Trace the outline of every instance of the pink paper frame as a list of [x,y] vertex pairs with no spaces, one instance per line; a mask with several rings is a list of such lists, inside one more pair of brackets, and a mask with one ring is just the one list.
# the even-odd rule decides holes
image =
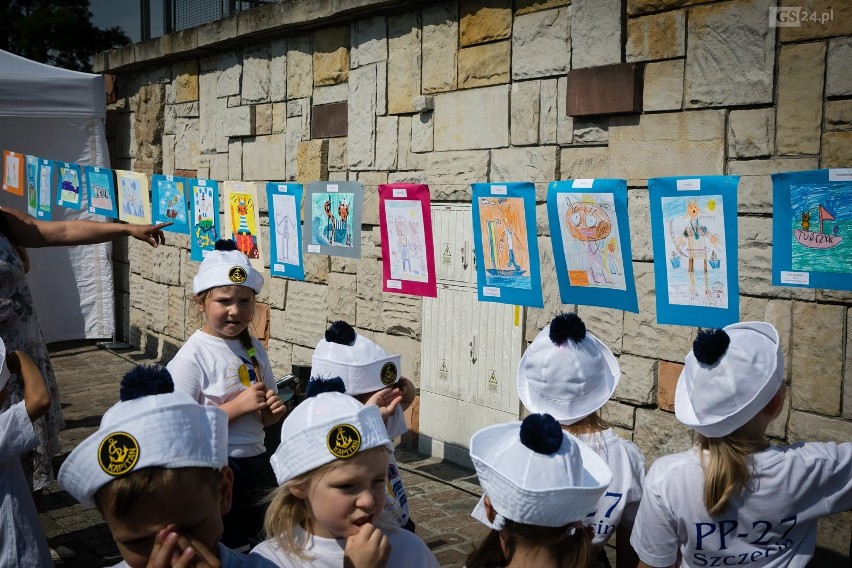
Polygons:
[[[431,215],[431,204],[429,186],[422,184],[395,183],[378,185],[379,211],[383,268],[382,285],[383,292],[430,297],[437,297],[437,287]],[[417,204],[410,202],[419,202],[419,209]]]

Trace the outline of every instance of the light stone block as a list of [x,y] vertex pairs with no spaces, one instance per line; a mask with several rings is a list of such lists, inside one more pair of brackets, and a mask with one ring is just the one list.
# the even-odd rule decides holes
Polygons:
[[304,256],[305,281],[319,283],[325,285],[327,281],[330,270],[330,263],[329,256],[325,255],[308,254]]
[[609,153],[606,147],[567,147],[560,150],[560,179],[589,179],[610,177],[609,170]]
[[297,121],[290,120],[292,127],[285,131],[284,135],[285,141],[284,154],[285,152],[285,171],[287,172],[286,181],[295,181],[299,175],[298,166],[298,152],[299,144],[303,141],[302,130],[296,125],[292,123]]
[[622,372],[622,376],[612,398],[634,404],[647,405],[656,403],[656,360],[622,353],[619,357],[619,365]]
[[272,104],[272,133],[280,133],[285,132],[287,123],[287,102],[277,102]]
[[799,411],[795,409],[790,413],[789,442],[794,443],[803,441],[808,442],[829,442],[844,443],[852,440],[852,423],[845,421]]
[[313,78],[314,86],[321,86],[345,83],[348,79],[348,74],[350,66],[350,26],[339,26],[330,28],[324,28],[313,33]]
[[229,138],[234,137],[251,136],[254,131],[254,109],[250,106],[240,106],[228,108],[220,108],[217,114],[219,133],[217,144],[218,151],[223,151],[227,144]]
[[349,131],[347,148],[349,167],[353,169],[371,169],[375,162],[375,144],[376,134],[375,127],[376,105],[376,65],[369,65],[354,69],[350,72],[348,114],[348,125]]
[[577,315],[581,317],[586,326],[588,332],[593,334],[609,348],[615,355],[619,355],[621,352],[623,329],[623,312],[610,309],[592,306],[577,305]]
[[538,144],[540,115],[539,110],[541,87],[540,81],[514,82],[511,87],[511,144],[515,146]]
[[634,441],[639,447],[646,460],[646,466],[650,467],[655,460],[662,456],[688,450],[692,444],[690,431],[686,426],[679,422],[673,414],[657,410],[638,408],[636,412],[636,417],[634,433]]
[[822,119],[824,64],[826,47],[824,43],[782,45],[779,58],[777,115],[776,126],[776,149],[778,154],[786,155],[795,154],[818,154],[820,150],[820,138]]
[[221,98],[240,94],[240,88],[242,73],[241,55],[234,52],[227,52],[229,53],[220,54],[217,61],[218,77],[216,96]]
[[774,5],[774,0],[736,0],[731,2],[702,6],[691,9],[688,21],[688,44],[686,62],[685,101],[687,107],[728,106],[773,103],[773,70],[775,61],[775,29],[766,25],[770,4]]
[[834,38],[829,42],[826,79],[826,96],[848,96],[852,95],[852,73],[850,73],[849,62],[852,61],[852,38]]
[[[383,116],[388,114],[388,62],[380,62],[376,64],[376,85],[377,89],[376,96],[376,115]],[[412,101],[412,108],[414,103]]]
[[686,43],[686,10],[681,10],[663,12],[651,15],[628,19],[627,25],[626,62],[633,62],[675,58],[684,56]]
[[458,46],[459,39],[458,8],[455,2],[450,3],[446,2],[424,8],[422,15],[422,93],[435,93],[455,90],[457,86]]
[[358,181],[364,185],[364,201],[363,208],[362,225],[379,225],[379,204],[378,185],[385,184],[388,182],[388,172],[358,172]]
[[612,177],[630,179],[647,179],[652,177],[682,175],[707,175],[724,173],[724,151],[725,111],[708,110],[690,112],[641,115],[637,124],[634,117],[627,119],[613,118],[610,123],[609,135],[610,149],[610,173]]
[[653,261],[653,254],[650,230],[650,203],[648,190],[643,189],[628,189],[628,213],[630,229],[631,249],[633,260],[647,262]]
[[269,94],[271,102],[278,102],[287,100],[287,40],[277,40],[272,42],[270,52],[269,75]]
[[540,81],[539,112],[539,128],[538,139],[541,144],[554,144],[558,142],[558,81],[554,79]]
[[793,306],[793,320],[795,324],[792,348],[792,382],[793,408],[829,416],[839,416],[841,408],[841,386],[843,370],[843,355],[844,339],[838,330],[842,330],[846,319],[846,308],[842,306],[796,302]]
[[462,0],[460,10],[459,34],[461,47],[503,39],[510,37],[513,29],[511,0]]
[[270,52],[268,46],[264,45],[259,47],[247,48],[243,56],[243,66],[241,95],[243,103],[255,103],[269,101],[270,63]]
[[[288,279],[277,277],[271,277],[265,280],[263,289],[257,297],[257,301],[269,304],[273,308],[277,310],[282,310],[286,308],[286,292]],[[270,320],[283,319],[283,314],[278,314],[278,316],[273,316]],[[282,334],[276,337],[282,337]]]
[[388,47],[386,27],[386,22],[384,16],[377,16],[369,19],[359,20],[351,25],[351,49],[350,64],[353,69],[366,65],[388,60]]
[[[290,281],[287,288],[287,308],[284,312],[284,333],[281,339],[292,344],[313,348],[324,334],[326,329],[326,322],[324,318],[317,317],[317,307],[327,305],[328,299],[328,286],[310,282]],[[294,364],[296,363],[294,350]]]
[[[182,254],[180,249],[174,246],[161,246],[154,249],[152,246],[142,250],[142,267],[141,276],[147,280],[169,286],[181,286],[180,273],[181,275],[181,267],[180,263]],[[155,304],[152,304],[145,309],[154,310]]]
[[752,214],[772,214],[772,181],[770,176],[740,176],[737,190],[738,208],[740,212]]
[[376,144],[375,167],[381,170],[391,170],[396,168],[397,152],[398,118],[395,116],[378,116],[376,119]]
[[227,97],[227,106],[228,108],[237,107],[241,106],[242,102],[242,98],[238,95],[234,95],[236,96],[231,96]]
[[172,174],[175,170],[175,135],[164,135],[162,138],[162,173],[167,174]]
[[307,98],[311,96],[313,85],[313,62],[311,41],[309,36],[297,36],[289,39],[287,46],[286,65],[287,73],[286,77],[287,99]]
[[573,142],[576,144],[606,144],[609,139],[609,133],[610,117],[594,117],[592,118],[577,118],[574,122]]
[[[433,112],[422,112],[411,117],[411,151],[421,153],[433,151],[434,145]],[[394,144],[398,140],[394,137]],[[392,168],[382,168],[386,170]]]
[[492,85],[509,83],[510,52],[511,46],[509,41],[504,41],[459,49],[458,55],[458,84],[460,88],[471,88]]
[[518,15],[552,8],[571,4],[571,0],[516,0],[515,5],[515,15]]
[[621,0],[573,0],[571,7],[571,68],[576,69],[621,63],[624,16]]
[[341,170],[345,170],[347,166],[347,140],[344,138],[335,138],[329,139],[328,164],[329,170],[339,171]]
[[[567,72],[571,67],[571,40],[570,7],[562,7],[556,9],[530,13],[515,18],[512,31],[512,76],[514,80],[560,75]],[[541,54],[549,54],[542,58]]]
[[849,167],[852,163],[852,132],[825,132],[822,137],[822,153],[820,163],[821,168],[838,168]]
[[745,176],[766,176],[776,173],[809,170],[818,168],[818,163],[816,158],[812,157],[776,157],[776,158],[753,160],[730,160],[728,166],[728,173],[731,174]]
[[[274,337],[270,337],[267,352],[269,360],[276,377],[280,377],[292,371],[292,345]],[[272,322],[279,320],[284,321],[284,314],[279,310],[271,310],[271,329],[274,324]]]
[[184,339],[187,300],[183,288],[173,287],[168,287],[168,323],[165,333],[172,337],[180,339]]
[[509,111],[509,90],[507,85],[501,85],[436,95],[434,116],[435,144],[436,151],[507,147],[509,142],[509,132],[507,116]]
[[312,366],[312,355],[314,350],[313,346],[309,347],[299,346],[301,345],[292,344],[292,365]]
[[228,154],[211,154],[209,157],[209,175],[211,179],[220,180],[226,180],[230,179],[228,171]]
[[567,111],[567,77],[560,77],[557,81],[557,143],[561,145],[571,144],[573,140],[573,134],[574,126],[572,117],[568,116]]
[[489,151],[475,151],[463,152],[435,152],[423,155],[422,171],[418,172],[406,172],[388,175],[388,183],[398,182],[427,183],[430,187],[433,201],[469,201],[471,196],[470,184],[487,179],[489,162]]
[[328,279],[328,292],[327,321],[333,322],[341,319],[348,322],[352,322],[356,321],[356,287],[357,279],[354,274],[346,274],[335,272],[330,272]]
[[825,130],[852,130],[852,99],[834,100],[826,101],[825,106]]
[[[257,180],[274,181],[285,180],[287,172],[284,159],[286,146],[285,135],[281,134],[272,134],[268,136],[256,136],[252,138],[246,138],[243,144],[243,167],[242,180]],[[228,172],[233,176],[234,172]]]
[[349,89],[347,82],[334,85],[326,86],[319,86],[314,89],[312,104],[316,106],[333,103],[344,102],[348,99]]
[[228,148],[228,167],[229,179],[234,180],[243,180],[242,157],[242,149],[243,143],[241,139],[229,141]]
[[413,99],[421,94],[421,32],[418,12],[410,12],[399,15],[388,17],[388,47],[387,76],[394,78],[387,86],[387,114],[396,114],[413,112]]
[[648,63],[645,67],[644,79],[643,108],[645,112],[654,111],[661,111],[680,110],[683,105],[684,59]]
[[728,154],[731,157],[745,158],[764,157],[774,153],[775,128],[775,111],[771,108],[765,109],[739,110],[732,110],[729,115]]
[[175,134],[174,161],[174,169],[196,170],[198,166],[199,146],[199,123],[198,119],[192,118],[180,118],[176,119]]
[[415,112],[429,112],[434,110],[434,96],[419,96],[414,99],[413,103]]
[[[491,182],[517,181],[529,181],[543,184],[551,181],[556,178],[557,157],[558,147],[545,147],[513,148],[493,150],[491,158]],[[543,201],[546,196],[543,192],[537,192],[539,201]]]
[[[779,27],[779,38],[782,43],[823,38],[846,36],[852,36],[852,3],[832,0],[810,0],[805,3],[796,3],[798,0],[782,0],[779,4],[785,7],[796,7],[805,12],[808,18],[800,18],[800,26]],[[823,20],[824,14],[828,21]]]

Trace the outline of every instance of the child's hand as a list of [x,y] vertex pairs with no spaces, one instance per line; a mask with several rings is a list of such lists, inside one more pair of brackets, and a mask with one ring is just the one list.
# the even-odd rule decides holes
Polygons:
[[220,406],[228,415],[230,421],[250,413],[261,411],[267,408],[266,395],[267,387],[261,382],[255,382],[232,399]]
[[158,532],[147,564],[147,568],[187,568],[191,567],[204,568],[220,568],[221,564],[216,556],[206,546],[195,539],[188,538],[175,531],[176,526],[172,524]]
[[344,568],[384,568],[389,558],[391,551],[391,546],[387,537],[382,531],[370,522],[360,527],[358,534],[350,536],[347,540],[344,552]]
[[261,411],[263,425],[268,426],[275,423],[282,418],[286,408],[278,395],[270,389],[266,391],[266,407]]
[[393,414],[396,408],[402,402],[402,394],[398,388],[385,388],[375,393],[366,401],[365,406],[374,405],[379,407],[383,421],[386,423]]

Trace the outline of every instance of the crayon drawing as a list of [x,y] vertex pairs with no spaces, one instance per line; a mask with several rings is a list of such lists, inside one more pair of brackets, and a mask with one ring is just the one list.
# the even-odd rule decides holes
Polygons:
[[85,166],[85,176],[88,188],[89,204],[89,212],[100,214],[115,219],[118,214],[116,204],[115,189],[112,170],[107,169],[94,166]]
[[78,209],[82,206],[81,198],[82,178],[80,168],[76,164],[66,163],[57,163],[59,188],[57,204],[65,207]]
[[427,256],[425,234],[421,200],[386,200],[385,205],[385,210],[390,258],[390,270],[392,279],[425,282],[429,281],[427,266]]
[[725,213],[723,196],[702,194],[688,197],[662,197],[662,216],[665,233],[664,237],[668,283],[668,299],[671,304],[727,309],[728,305],[728,262],[726,252]]
[[154,202],[154,212],[153,219],[155,223],[172,222],[170,226],[164,228],[164,230],[187,234],[189,230],[187,203],[187,182],[185,178],[168,175],[154,175],[152,179]]
[[568,277],[571,286],[585,286],[618,290],[626,290],[623,249],[616,216],[614,198],[611,193],[560,193],[557,204],[561,226],[562,244],[566,260]]
[[39,160],[38,171],[38,182],[37,191],[38,195],[37,212],[37,217],[45,220],[49,220],[51,216],[51,191],[54,168],[54,163],[50,160]]
[[17,153],[8,151],[4,151],[4,173],[2,189],[10,193],[20,196],[24,196],[24,155]]
[[220,229],[218,219],[219,208],[218,203],[218,183],[213,180],[190,179],[190,184],[192,200],[191,259],[200,262],[208,252],[214,249],[215,243],[219,237]]
[[841,182],[829,184],[794,184],[790,186],[790,206],[792,214],[789,238],[791,243],[792,263],[792,270],[806,272],[821,272],[843,274],[852,274],[852,182]]
[[273,201],[276,245],[276,262],[294,265],[300,264],[299,254],[298,231],[299,226],[296,201],[294,195],[276,194],[272,196]]
[[147,176],[144,174],[130,171],[116,170],[118,184],[119,218],[124,221],[137,224],[149,224],[151,220],[151,213],[149,197],[149,188]]
[[37,213],[37,207],[38,193],[37,189],[38,163],[38,158],[34,156],[26,156],[26,172],[27,194],[27,202],[28,214],[33,217],[36,217]]
[[311,208],[311,245],[353,247],[353,229],[352,216],[350,215],[354,194],[337,192],[338,193],[312,193]]
[[256,203],[253,194],[236,192],[230,194],[228,204],[233,230],[232,237],[236,241],[238,249],[251,259],[259,259],[258,240],[258,232],[256,222]]
[[485,267],[485,284],[489,286],[531,289],[531,281],[527,230],[523,197],[479,197],[479,229],[481,234]]

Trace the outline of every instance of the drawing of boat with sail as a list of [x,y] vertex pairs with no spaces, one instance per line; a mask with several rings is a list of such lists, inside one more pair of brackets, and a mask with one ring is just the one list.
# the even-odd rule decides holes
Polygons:
[[843,236],[839,235],[839,227],[835,225],[831,234],[827,234],[824,230],[824,221],[834,221],[836,216],[826,208],[822,204],[818,205],[819,225],[819,231],[809,231],[810,225],[809,220],[810,216],[810,212],[804,212],[802,216],[802,229],[794,229],[794,237],[798,243],[808,248],[817,249],[826,249],[835,247],[843,240]]

